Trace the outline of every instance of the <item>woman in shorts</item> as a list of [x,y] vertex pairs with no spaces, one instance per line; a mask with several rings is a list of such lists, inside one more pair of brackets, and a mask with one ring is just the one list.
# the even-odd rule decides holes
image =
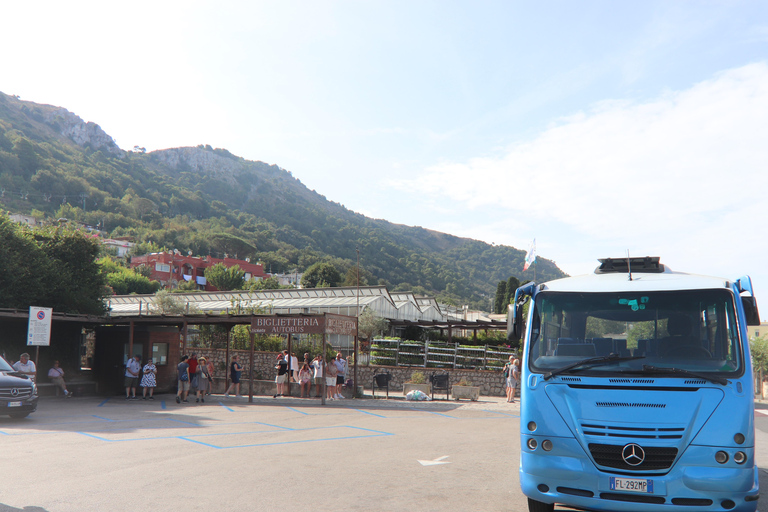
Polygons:
[[327,399],[334,400],[336,393],[336,383],[338,371],[333,361],[330,361],[326,367],[326,383]]

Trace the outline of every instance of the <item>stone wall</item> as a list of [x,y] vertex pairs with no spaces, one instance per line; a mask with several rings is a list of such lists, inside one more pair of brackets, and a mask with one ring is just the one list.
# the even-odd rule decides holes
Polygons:
[[[501,371],[463,369],[459,370],[411,367],[373,366],[359,366],[358,371],[358,386],[362,386],[366,389],[371,389],[374,373],[381,373],[388,372],[393,376],[390,382],[390,391],[402,391],[404,383],[411,378],[411,374],[415,371],[422,371],[427,379],[433,373],[449,373],[451,385],[456,384],[461,378],[466,378],[471,386],[479,386],[481,395],[490,396],[505,396],[504,379]],[[276,373],[274,368],[278,352],[264,352],[256,351],[254,355],[254,380],[274,381]],[[225,363],[226,351],[222,349],[194,349],[198,355],[213,360],[215,369],[214,374],[215,379],[214,392],[224,392]],[[247,381],[250,369],[250,352],[242,350],[230,350],[230,356],[237,354],[239,362],[244,369],[242,378],[243,382],[241,392],[247,393],[248,385]],[[354,369],[350,366],[347,377],[352,379]],[[188,349],[187,353],[191,354],[192,349]]]

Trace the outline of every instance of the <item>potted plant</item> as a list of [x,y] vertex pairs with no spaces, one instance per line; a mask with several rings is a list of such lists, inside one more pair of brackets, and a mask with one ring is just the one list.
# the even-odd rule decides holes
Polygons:
[[410,391],[417,390],[421,391],[426,394],[429,395],[431,391],[431,385],[427,382],[426,377],[423,371],[416,370],[412,372],[411,376],[409,381],[405,382],[403,386],[403,394],[407,395]]
[[478,400],[480,393],[480,386],[472,386],[466,377],[462,377],[459,381],[451,387],[451,392],[452,396],[455,400],[464,399],[468,399],[474,401]]

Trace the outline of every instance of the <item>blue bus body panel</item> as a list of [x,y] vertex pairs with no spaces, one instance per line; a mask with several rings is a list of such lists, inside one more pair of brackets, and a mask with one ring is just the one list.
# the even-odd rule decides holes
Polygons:
[[[605,511],[650,512],[659,510],[734,511],[756,511],[759,491],[758,473],[754,458],[754,390],[746,324],[738,290],[731,286],[743,348],[743,374],[724,385],[702,379],[679,375],[601,376],[563,373],[544,380],[543,375],[529,370],[529,344],[525,343],[522,371],[520,430],[521,434],[520,484],[525,496],[544,503],[559,503],[586,510]],[[641,472],[631,466],[633,446],[639,447],[647,464]],[[527,324],[526,340],[530,339],[533,310],[531,306]],[[714,458],[717,452],[727,453],[727,462],[721,463]],[[621,490],[626,485],[638,486],[648,492]],[[737,463],[740,454],[746,455],[746,460]]]

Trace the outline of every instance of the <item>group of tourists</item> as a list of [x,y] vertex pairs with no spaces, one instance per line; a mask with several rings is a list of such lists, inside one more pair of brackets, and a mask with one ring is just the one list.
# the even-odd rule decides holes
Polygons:
[[176,403],[188,403],[188,395],[191,392],[196,394],[195,403],[205,403],[205,395],[211,395],[214,369],[213,362],[204,357],[197,358],[197,354],[194,352],[189,356],[183,355],[180,362],[177,366],[177,381],[178,385],[176,399]]
[[141,355],[135,355],[126,362],[124,381],[126,400],[137,400],[136,391],[139,386],[142,388],[142,399],[147,400],[154,400],[154,390],[157,385],[157,368],[152,358],[149,359],[145,365],[141,366]]
[[345,378],[347,374],[347,362],[339,351],[334,359],[326,363],[322,354],[317,355],[311,362],[309,353],[304,353],[304,361],[299,365],[298,360],[295,354],[289,354],[288,350],[284,350],[277,358],[275,367],[277,374],[275,381],[277,389],[274,398],[285,395],[285,388],[292,382],[298,382],[300,386],[300,398],[311,398],[311,385],[315,383],[315,398],[321,398],[324,383],[326,388],[326,398],[330,400],[343,399],[342,389],[345,384]]
[[[34,361],[30,360],[29,354],[25,352],[19,355],[19,360],[15,362],[9,361],[15,372],[26,375],[35,383],[37,376],[37,369]],[[60,366],[59,361],[55,360],[52,367],[48,370],[48,376],[52,383],[61,389],[65,397],[71,398],[74,394],[68,390],[64,378],[64,371]]]

